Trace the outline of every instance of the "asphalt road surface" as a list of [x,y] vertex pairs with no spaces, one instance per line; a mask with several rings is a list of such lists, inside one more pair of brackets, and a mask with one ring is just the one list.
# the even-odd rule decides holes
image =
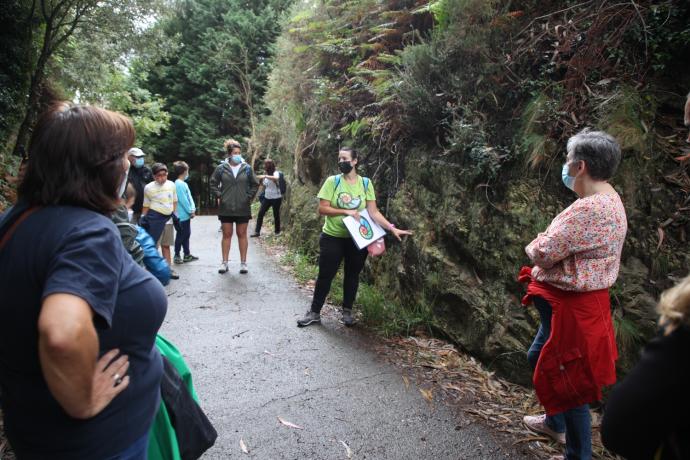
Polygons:
[[[280,268],[279,261],[266,254],[254,239],[250,239],[249,274],[239,274],[239,255],[236,238],[232,241],[230,271],[222,275],[217,272],[220,261],[220,235],[217,217],[196,217],[192,222],[191,251],[201,260],[175,267],[181,278],[168,285],[169,309],[161,333],[181,350],[192,370],[196,389],[203,407],[219,433],[216,445],[204,455],[204,459],[246,458],[263,459],[508,459],[526,458],[503,446],[487,427],[464,418],[440,404],[429,404],[412,384],[406,388],[399,371],[376,356],[355,328],[345,330],[333,315],[323,319],[323,324],[300,329],[296,327],[296,319],[305,313],[310,303],[309,293],[300,289],[288,273]],[[279,420],[296,425],[302,429],[285,425]],[[243,452],[241,442],[248,449],[248,454]]]

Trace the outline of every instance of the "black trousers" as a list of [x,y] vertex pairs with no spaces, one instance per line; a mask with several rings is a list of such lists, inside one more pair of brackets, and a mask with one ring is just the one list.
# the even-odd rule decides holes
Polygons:
[[270,206],[273,210],[273,214],[276,234],[280,233],[280,209],[282,202],[282,197],[275,199],[265,199],[261,202],[261,206],[258,215],[255,227],[255,234],[259,234],[263,223],[263,218]]
[[319,313],[330,290],[331,284],[340,266],[342,260],[344,260],[343,303],[343,308],[352,309],[358,288],[359,280],[359,275],[364,266],[368,253],[367,249],[359,250],[351,238],[339,238],[322,233],[320,237],[319,273],[316,282],[315,290],[311,308],[312,311]]

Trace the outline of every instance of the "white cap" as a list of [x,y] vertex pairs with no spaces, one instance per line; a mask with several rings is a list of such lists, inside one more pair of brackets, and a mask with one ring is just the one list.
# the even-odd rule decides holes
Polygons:
[[145,154],[141,149],[137,148],[132,148],[128,151],[128,155],[131,155],[137,157],[141,157],[145,156]]

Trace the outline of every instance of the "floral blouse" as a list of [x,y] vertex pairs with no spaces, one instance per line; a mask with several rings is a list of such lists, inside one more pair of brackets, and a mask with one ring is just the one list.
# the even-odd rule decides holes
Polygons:
[[540,233],[525,249],[534,266],[532,273],[533,278],[564,290],[582,292],[608,288],[614,284],[618,274],[622,249],[627,230],[627,221],[624,207],[618,194],[607,194],[599,193],[576,201],[558,215],[551,223],[544,233]]

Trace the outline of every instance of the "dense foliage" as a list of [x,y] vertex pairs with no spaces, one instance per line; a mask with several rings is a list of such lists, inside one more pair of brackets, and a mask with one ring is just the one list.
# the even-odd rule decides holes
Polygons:
[[[166,115],[155,107],[158,97],[141,93],[134,77],[127,72],[129,62],[154,51],[161,41],[151,39],[153,29],[144,25],[163,10],[163,4],[156,0],[12,0],[3,5],[3,21],[0,82],[2,102],[0,113],[0,209],[7,205],[6,197],[12,199],[14,186],[11,179],[16,175],[19,158],[25,154],[31,130],[38,114],[48,102],[57,98],[97,104],[128,113],[134,117],[142,136],[158,131],[166,124]],[[141,104],[153,103],[152,107],[122,104],[117,101],[127,97],[131,91],[139,93],[134,98]]]
[[207,179],[222,155],[223,140],[231,136],[245,143],[245,156],[252,157],[251,143],[246,142],[251,136],[257,119],[264,110],[262,100],[270,68],[273,44],[280,31],[280,19],[290,0],[243,1],[239,0],[199,0],[179,2],[175,8],[175,14],[161,25],[167,37],[174,37],[178,45],[176,51],[147,67],[148,77],[145,85],[152,93],[164,94],[166,98],[164,109],[170,113],[170,129],[141,147],[165,161],[186,160],[192,167],[192,187],[200,191],[201,205],[210,204]]
[[350,143],[360,150],[362,171],[377,185],[378,201],[395,223],[416,229],[416,236],[370,264],[371,283],[389,294],[387,315],[377,317],[377,321],[393,321],[410,309],[420,313],[416,316],[505,372],[525,379],[524,352],[536,327],[536,317],[519,305],[520,288],[514,280],[519,266],[527,262],[522,248],[574,197],[559,183],[566,138],[588,125],[616,134],[624,148],[624,161],[614,183],[623,196],[631,223],[619,283],[613,288],[614,314],[625,367],[644,337],[653,332],[655,296],[687,271],[687,207],[690,184],[685,166],[673,160],[683,150],[682,106],[690,81],[690,7],[683,1],[617,3],[613,2],[442,0],[434,1],[376,0],[334,1],[306,5],[286,24],[266,98],[271,115],[263,121],[257,141],[263,152],[295,166],[289,210],[292,244],[314,255],[319,227],[313,196],[326,175],[334,174],[337,146]]

